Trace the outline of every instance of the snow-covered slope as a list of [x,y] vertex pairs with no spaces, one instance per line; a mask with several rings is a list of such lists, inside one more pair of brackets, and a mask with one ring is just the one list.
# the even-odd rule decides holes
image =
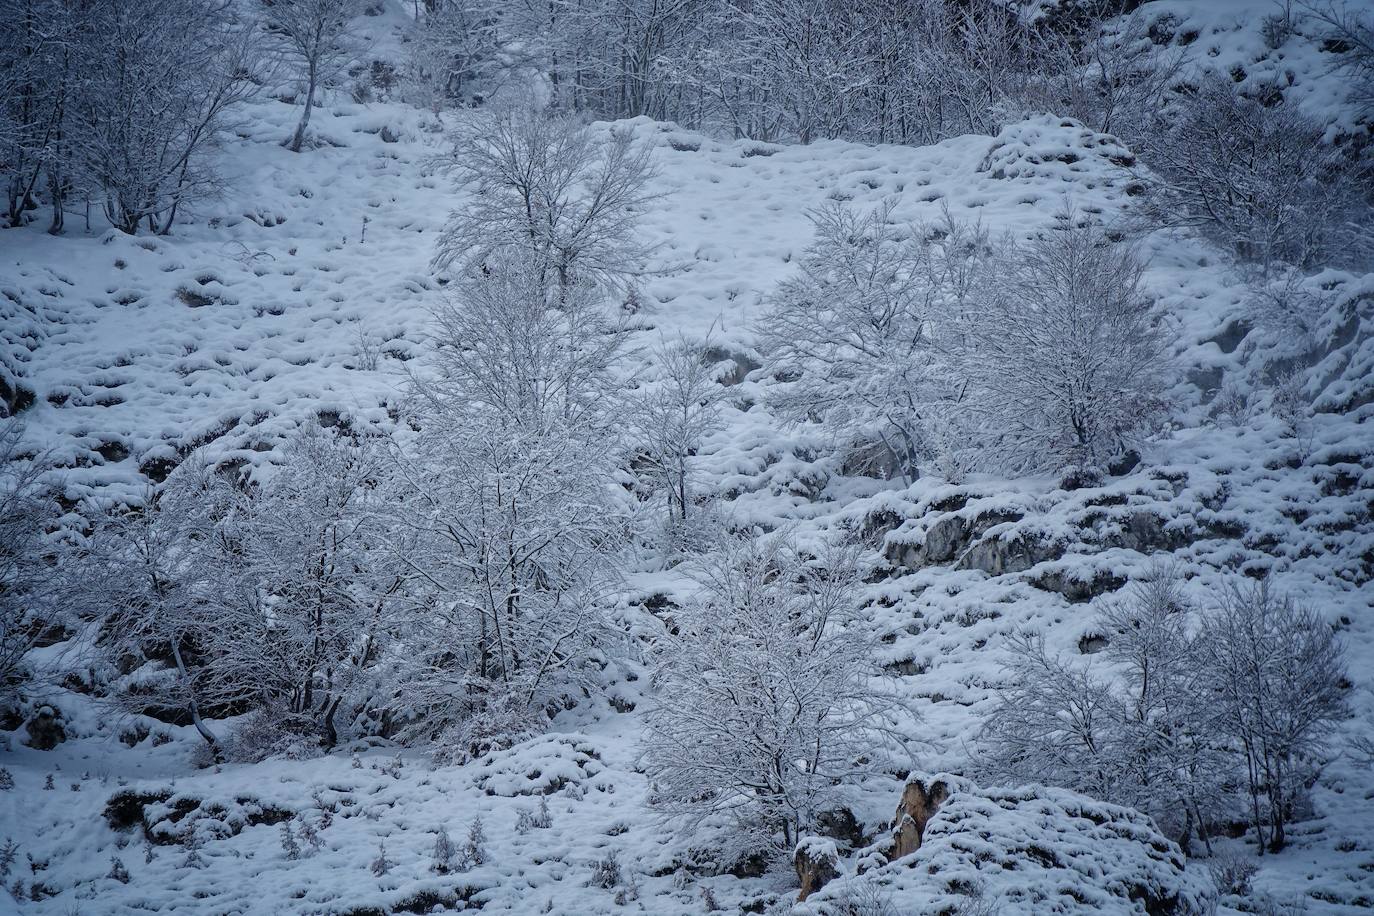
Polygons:
[[[923,712],[924,770],[965,770],[981,713],[993,700],[1006,635],[1033,628],[1053,650],[1076,654],[1091,644],[1094,612],[1162,553],[1182,564],[1190,597],[1204,607],[1225,577],[1268,570],[1341,629],[1353,682],[1351,731],[1374,729],[1374,614],[1370,610],[1374,557],[1374,279],[1327,274],[1312,281],[1328,302],[1312,340],[1295,344],[1251,323],[1247,294],[1216,253],[1192,237],[1160,232],[1141,238],[1147,283],[1175,328],[1179,425],[1147,447],[1139,467],[1101,484],[1068,490],[1054,480],[889,483],[848,476],[802,432],[781,429],[762,403],[772,379],[760,368],[729,389],[724,425],[704,449],[702,491],[721,495],[735,518],[814,531],[844,525],[867,536],[876,573],[868,593],[889,669]],[[203,443],[214,457],[261,464],[304,418],[341,415],[382,426],[424,348],[428,316],[444,289],[428,267],[437,230],[462,197],[426,164],[442,147],[445,122],[403,105],[334,103],[312,121],[323,145],[297,156],[280,148],[297,112],[278,101],[256,103],[223,156],[231,190],[164,239],[76,231],[51,239],[36,227],[0,233],[0,390],[21,411],[28,443],[56,458],[67,497],[136,498],[184,452]],[[560,716],[555,733],[463,767],[434,767],[421,755],[378,746],[350,756],[197,770],[188,729],[100,714],[77,677],[46,699],[61,709],[68,739],[49,752],[24,747],[18,721],[0,755],[17,786],[0,794],[0,837],[20,844],[5,885],[23,881],[32,913],[362,913],[480,906],[491,913],[703,912],[713,900],[725,908],[784,906],[794,893],[785,877],[714,874],[696,868],[647,809],[648,780],[637,768],[642,679],[608,685],[615,707],[598,698]],[[641,373],[655,372],[646,350],[664,333],[709,334],[749,371],[760,302],[811,240],[805,211],[834,199],[866,205],[897,195],[899,218],[936,221],[945,212],[1023,237],[1045,229],[1068,210],[1117,226],[1130,213],[1138,183],[1131,151],[1072,122],[1046,117],[1011,126],[996,138],[969,136],[918,149],[826,142],[798,148],[721,141],[644,120],[619,124],[653,146],[661,197],[643,217],[643,233],[660,248],[638,308]],[[1374,774],[1343,757],[1326,770],[1288,851],[1263,865],[1255,886],[1314,912],[1351,913],[1374,904]],[[1268,348],[1303,368],[1305,415],[1293,431],[1264,412],[1272,386],[1249,357]],[[634,573],[620,613],[629,631],[647,635],[664,624],[646,608],[681,595],[682,580],[646,569]],[[441,826],[460,846],[475,815],[482,816],[488,861],[457,874],[433,874],[430,853]],[[884,831],[903,782],[897,774],[868,784],[854,809],[868,840]],[[316,828],[322,845],[289,859],[282,845],[282,818]],[[1189,22],[1206,15],[1228,48],[1222,5],[1172,3]],[[552,825],[519,832],[516,821],[546,798]],[[369,869],[383,841],[391,867],[379,876]],[[112,855],[130,872],[128,884],[110,877]],[[613,855],[622,878],[598,887]]]

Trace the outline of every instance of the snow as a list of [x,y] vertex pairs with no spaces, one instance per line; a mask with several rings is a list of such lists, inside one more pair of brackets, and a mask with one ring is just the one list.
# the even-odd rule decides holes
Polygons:
[[[1353,683],[1350,735],[1374,731],[1374,528],[1368,509],[1374,498],[1374,276],[1323,275],[1310,282],[1330,294],[1308,375],[1312,412],[1294,433],[1260,411],[1240,425],[1215,421],[1216,392],[1229,382],[1263,406],[1270,382],[1249,367],[1255,351],[1295,346],[1261,327],[1229,340],[1251,304],[1219,253],[1183,233],[1158,231],[1139,240],[1151,263],[1145,280],[1176,332],[1178,426],[1146,446],[1140,468],[1096,486],[1066,491],[1054,480],[889,483],[845,477],[808,429],[781,429],[762,403],[772,380],[759,369],[729,388],[723,426],[702,449],[700,491],[718,494],[733,520],[770,529],[791,524],[801,539],[844,527],[870,537],[870,623],[884,636],[883,663],[923,710],[921,770],[961,770],[975,748],[979,716],[995,698],[1005,637],[1026,628],[1043,633],[1050,650],[1075,654],[1111,590],[1166,554],[1181,564],[1191,600],[1205,608],[1225,580],[1267,569],[1341,631]],[[323,144],[297,156],[282,149],[298,110],[271,99],[255,103],[223,155],[231,189],[164,238],[130,237],[98,228],[51,239],[37,226],[0,233],[0,378],[36,394],[24,417],[26,441],[56,458],[68,498],[139,500],[161,464],[203,443],[214,457],[263,468],[289,432],[314,415],[384,426],[426,341],[430,309],[444,293],[428,266],[436,233],[461,198],[428,164],[452,121],[397,104],[334,101],[311,121]],[[620,913],[615,890],[591,886],[592,867],[612,851],[640,887],[628,908],[650,913],[702,913],[705,888],[730,911],[750,902],[779,906],[796,893],[790,874],[739,878],[687,867],[710,852],[686,850],[648,808],[649,782],[638,766],[641,681],[633,664],[608,671],[607,696],[559,714],[553,732],[462,766],[437,766],[422,754],[380,746],[318,759],[196,768],[194,730],[145,720],[114,720],[84,694],[56,688],[46,699],[62,710],[70,739],[48,753],[22,746],[23,728],[0,734],[0,761],[17,783],[0,794],[0,834],[21,846],[15,876],[53,892],[22,913],[355,913],[431,905],[514,913]],[[636,372],[653,376],[649,353],[661,334],[709,335],[720,351],[758,359],[753,328],[768,290],[790,274],[811,236],[805,213],[834,199],[865,206],[897,194],[901,219],[934,222],[946,211],[1022,237],[1046,230],[1068,208],[1112,226],[1131,213],[1134,164],[1121,144],[1064,119],[1040,116],[993,137],[969,136],[918,149],[827,141],[801,147],[723,141],[643,119],[619,124],[653,145],[660,198],[642,224],[658,255],[644,286]],[[1113,808],[1106,838],[1074,819],[1068,794],[969,789],[941,813],[916,861],[877,869],[904,912],[930,912],[950,899],[919,868],[992,882],[1009,912],[1130,912],[1092,890],[1145,867],[1133,851],[1139,816]],[[1319,913],[1353,913],[1374,903],[1374,777],[1346,755],[1326,768],[1289,851],[1261,862],[1256,888]],[[1174,34],[1199,33],[1184,49],[1223,72],[1242,65],[1250,82],[1294,74],[1295,97],[1344,129],[1344,106],[1321,107],[1337,77],[1310,40],[1268,48],[1249,24],[1254,2],[1160,0],[1145,11],[1177,18]],[[1083,901],[1052,889],[1058,871],[1037,866],[1028,896],[1020,874],[997,878],[957,838],[957,819],[986,822],[1006,844],[1023,843],[1053,822]],[[646,599],[682,600],[692,584],[648,563],[632,572],[617,616],[635,641],[663,630]],[[488,835],[488,862],[456,875],[430,871],[434,831],[444,826],[458,844],[478,814]],[[115,830],[102,815],[111,796],[128,791],[167,796],[145,808],[155,856],[145,863],[142,824]],[[864,785],[855,809],[867,833],[882,832],[903,784],[896,774]],[[320,848],[286,860],[277,817],[318,824],[324,808],[333,814]],[[937,562],[921,555],[935,529],[955,518],[978,531]],[[987,570],[994,542],[1035,546],[1022,562]],[[519,834],[515,821],[547,798],[553,826]],[[200,867],[185,867],[186,849],[161,843],[184,834],[200,837]],[[368,870],[383,840],[394,867],[381,877]],[[131,873],[128,885],[106,877],[115,854]],[[1199,887],[1192,863],[1180,886]]]

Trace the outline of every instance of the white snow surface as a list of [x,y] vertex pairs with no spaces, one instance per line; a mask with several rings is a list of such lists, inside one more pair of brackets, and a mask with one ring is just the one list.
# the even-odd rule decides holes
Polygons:
[[[703,450],[704,481],[738,520],[795,527],[801,537],[841,526],[865,534],[878,573],[867,594],[891,673],[920,706],[925,750],[913,769],[958,771],[968,765],[980,714],[994,699],[1006,636],[1037,629],[1051,649],[1074,655],[1111,590],[1167,553],[1188,573],[1187,592],[1204,608],[1224,580],[1265,569],[1342,630],[1352,682],[1350,734],[1374,729],[1374,525],[1374,275],[1313,278],[1331,301],[1305,378],[1313,411],[1294,436],[1261,411],[1237,424],[1215,418],[1215,391],[1231,383],[1265,404],[1265,387],[1243,358],[1257,350],[1294,348],[1266,328],[1248,328],[1246,292],[1218,252],[1184,233],[1157,232],[1139,239],[1149,288],[1175,330],[1180,420],[1145,448],[1140,468],[1098,486],[1065,492],[1053,479],[891,482],[845,477],[807,430],[782,429],[764,406],[766,368],[730,388],[724,427]],[[322,144],[297,156],[280,147],[299,112],[278,101],[255,102],[222,155],[231,190],[160,239],[95,229],[51,239],[37,226],[0,233],[0,373],[37,397],[23,416],[27,441],[63,465],[57,479],[69,498],[140,499],[159,463],[202,443],[217,457],[264,467],[292,428],[320,413],[383,425],[424,348],[430,312],[445,293],[428,265],[437,231],[463,195],[428,166],[452,120],[397,104],[332,101],[311,123]],[[44,888],[20,913],[381,913],[398,908],[521,913],[703,913],[706,889],[730,913],[755,903],[784,911],[796,888],[790,874],[744,878],[679,871],[684,850],[650,812],[639,757],[639,717],[597,698],[559,716],[552,733],[464,766],[436,766],[420,751],[370,747],[317,759],[197,769],[193,730],[111,715],[87,695],[62,689],[45,698],[63,710],[70,739],[47,753],[24,747],[17,729],[0,753],[17,786],[0,794],[0,838],[20,845],[13,878]],[[869,205],[895,195],[902,219],[970,218],[1021,237],[1048,229],[1066,208],[1113,226],[1130,214],[1135,167],[1120,143],[1055,117],[1011,125],[999,137],[963,136],[924,149],[823,142],[801,148],[724,141],[642,119],[618,124],[653,145],[661,197],[643,217],[644,236],[659,244],[655,274],[645,280],[635,372],[654,377],[647,349],[665,333],[709,334],[721,350],[752,359],[762,297],[790,271],[811,237],[805,212],[834,199]],[[1345,755],[1326,768],[1314,791],[1312,816],[1293,827],[1291,849],[1262,861],[1255,887],[1314,913],[1357,913],[1374,905],[1374,776]],[[1255,3],[1166,0],[1147,9],[1171,10],[1200,31],[1193,44],[1254,65],[1280,59],[1232,22]],[[665,625],[640,604],[653,594],[679,598],[691,585],[650,565],[634,571],[619,614],[628,632],[641,639]],[[440,826],[460,845],[475,814],[486,826],[487,863],[448,876],[432,873],[429,854]],[[896,775],[862,786],[853,808],[870,834],[882,833],[903,785]],[[124,790],[149,794],[153,858],[146,862],[141,825],[115,830],[101,813]],[[319,849],[285,858],[279,817],[319,824],[323,808],[332,814]],[[934,913],[916,872],[888,865],[899,913]],[[639,888],[627,903],[591,883],[592,867],[612,852]],[[937,562],[922,553],[934,528],[955,515],[978,532]],[[1308,45],[1281,58],[1314,85],[1328,78]],[[515,820],[547,798],[553,825],[519,834]],[[643,678],[607,684],[622,707],[642,700]],[[189,832],[199,838],[199,864],[187,865],[185,846],[158,843]],[[393,867],[380,877],[368,870],[383,840]],[[107,877],[117,855],[133,880]]]

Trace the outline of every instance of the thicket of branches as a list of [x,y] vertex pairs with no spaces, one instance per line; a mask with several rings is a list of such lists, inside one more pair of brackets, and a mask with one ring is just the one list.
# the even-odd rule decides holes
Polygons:
[[280,79],[299,78],[304,105],[300,123],[285,145],[298,152],[306,141],[310,115],[325,85],[336,82],[358,49],[349,39],[360,7],[351,0],[277,0],[260,12],[223,0],[133,0],[85,4],[54,0],[15,0],[4,7],[5,29],[0,34],[0,178],[5,188],[4,222],[11,227],[26,223],[43,206],[50,210],[50,232],[63,232],[68,212],[83,208],[97,207],[111,226],[131,234],[141,229],[165,235],[188,206],[219,194],[225,187],[213,155],[243,104]]
[[1130,597],[1105,609],[1094,624],[1107,642],[1100,666],[1050,653],[1039,637],[1023,636],[1011,640],[1005,687],[983,726],[984,767],[992,778],[1062,785],[1148,812],[1186,847],[1195,839],[1211,850],[1211,836],[1242,811],[1251,824],[1259,854],[1283,849],[1288,824],[1300,816],[1306,794],[1330,755],[1333,730],[1348,714],[1343,689],[1342,649],[1332,629],[1319,615],[1280,594],[1272,580],[1223,587],[1211,608],[1194,609],[1184,600],[1178,569],[1162,565],[1133,587]]

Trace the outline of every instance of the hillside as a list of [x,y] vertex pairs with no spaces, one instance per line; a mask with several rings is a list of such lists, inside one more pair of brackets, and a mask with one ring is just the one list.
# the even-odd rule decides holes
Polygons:
[[[1374,277],[1325,269],[1302,281],[1323,305],[1306,339],[1256,320],[1251,293],[1223,252],[1187,229],[1140,228],[1140,187],[1149,170],[1123,141],[1062,117],[1042,115],[1008,125],[995,136],[965,135],[920,148],[823,140],[801,146],[726,140],[646,118],[594,124],[593,132],[629,131],[652,152],[651,201],[637,228],[653,259],[625,313],[632,337],[617,372],[651,386],[661,373],[654,346],[679,335],[708,339],[722,398],[719,423],[696,454],[696,487],[730,523],[814,543],[845,531],[861,542],[863,625],[873,631],[887,683],[917,712],[911,772],[973,774],[983,722],[1006,683],[1007,638],[1034,632],[1050,651],[1078,659],[1102,648],[1096,616],[1165,563],[1194,608],[1209,608],[1226,583],[1269,574],[1335,629],[1344,647],[1351,710],[1335,744],[1374,734]],[[24,883],[27,899],[0,902],[23,913],[612,913],[786,912],[797,891],[794,874],[713,863],[715,823],[689,845],[657,818],[642,754],[652,643],[669,631],[697,585],[648,546],[635,552],[609,614],[628,652],[599,669],[600,687],[556,714],[547,733],[458,765],[374,736],[323,755],[207,766],[194,727],[110,710],[99,667],[74,629],[33,654],[53,675],[0,724],[0,763],[16,784],[0,794],[0,841],[18,844],[4,884]],[[0,392],[22,425],[25,448],[51,461],[71,532],[85,507],[139,502],[192,451],[265,480],[302,423],[392,431],[413,375],[427,372],[435,309],[451,299],[451,275],[430,269],[436,239],[466,194],[434,164],[465,112],[435,114],[395,101],[351,102],[340,94],[313,115],[314,147],[298,154],[283,149],[300,109],[272,98],[249,103],[220,155],[227,188],[163,237],[76,226],[53,238],[37,224],[0,233]],[[814,427],[784,424],[769,405],[779,385],[757,331],[772,290],[793,275],[814,234],[806,214],[832,202],[868,209],[888,199],[901,223],[977,220],[993,237],[1042,238],[1072,217],[1130,236],[1145,265],[1142,283],[1169,332],[1171,423],[1140,446],[1139,461],[1094,479],[972,473],[956,484],[930,473],[909,484],[855,474]],[[1156,841],[1149,817],[1110,805],[1099,815],[1069,792],[1018,795],[948,780],[962,792],[945,812],[1011,848],[1039,829],[1079,864],[1035,873],[1047,896],[1022,897],[1015,855],[928,844],[916,861],[934,873],[981,876],[984,912],[1146,912],[1128,891],[1102,896],[1105,833],[1078,835],[1080,814],[1132,851]],[[1256,860],[1253,890],[1298,912],[1344,914],[1374,908],[1374,770],[1349,751],[1327,761],[1282,853]],[[798,912],[953,912],[970,889],[925,882],[908,862],[857,872],[865,850],[887,835],[908,773],[889,770],[856,786],[837,881]],[[1199,49],[1214,39],[1221,68],[1245,59],[1250,74],[1291,63],[1302,104],[1347,120],[1311,50],[1296,36],[1286,55],[1254,46],[1253,5],[1160,3]],[[1186,903],[1216,894],[1205,859],[1186,862],[1175,847],[1119,866],[1162,877]],[[478,815],[485,834],[485,860],[449,875],[431,869],[437,830],[461,845]],[[57,709],[64,741],[40,751],[26,725]],[[1284,394],[1300,406],[1280,417],[1276,364],[1297,373]],[[1243,828],[1217,842],[1227,853],[1254,855]],[[1241,897],[1222,897],[1220,913],[1254,912]],[[288,854],[281,825],[294,824],[300,856]],[[369,26],[384,34],[403,14],[392,10]],[[549,824],[528,825],[546,801]]]

